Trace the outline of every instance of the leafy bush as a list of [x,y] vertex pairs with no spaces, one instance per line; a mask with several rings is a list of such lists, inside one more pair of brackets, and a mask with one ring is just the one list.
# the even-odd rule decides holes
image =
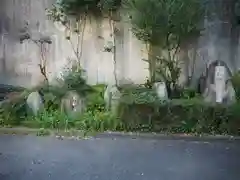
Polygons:
[[115,117],[111,112],[105,111],[104,112],[98,111],[93,111],[95,112],[88,111],[80,116],[75,122],[75,126],[77,129],[91,131],[96,131],[115,130],[120,130],[121,128],[121,126],[118,118]]
[[124,102],[128,104],[134,103],[141,104],[145,104],[146,102],[153,103],[153,104],[157,102],[158,102],[158,98],[154,91],[153,90],[143,91],[143,89],[138,89],[140,90],[136,90],[130,93],[131,92],[127,93],[126,92],[122,94],[122,98],[119,100],[122,102]]
[[[107,130],[128,131],[168,132],[179,133],[199,133],[222,134],[227,134],[240,135],[240,105],[239,103],[229,106],[225,106],[221,105],[215,106],[207,104],[198,98],[175,99],[167,101],[162,101],[158,99],[154,90],[144,87],[134,85],[121,87],[122,96],[120,100],[120,104],[118,109],[118,113],[113,115],[111,112],[105,110],[103,96],[105,85],[97,85],[92,87],[94,93],[87,94],[88,103],[86,112],[82,114],[77,114],[73,117],[69,117],[57,109],[52,108],[46,109],[38,115],[33,117],[26,115],[26,109],[25,105],[26,98],[29,92],[25,92],[13,99],[2,104],[0,111],[0,121],[1,125],[22,125],[33,128],[54,129],[69,129],[74,128],[86,131],[103,131]],[[56,90],[43,90],[45,94],[54,92]]]
[[59,109],[61,102],[61,100],[66,93],[73,90],[77,92],[80,96],[84,96],[85,98],[88,94],[96,92],[95,91],[91,86],[87,84],[85,79],[83,77],[83,70],[78,70],[77,71],[75,67],[71,67],[73,68],[60,78],[56,80],[58,80],[58,84],[54,85],[44,84],[42,84],[30,90],[31,91],[39,91],[41,95],[42,94],[44,101],[45,109],[48,111],[55,111]]
[[121,0],[61,0],[56,4],[61,10],[63,12],[68,15],[74,16],[78,16],[86,14],[98,15],[98,16],[105,12],[105,11],[110,12],[108,11],[113,11],[117,10],[120,6],[121,4]]
[[[40,84],[39,86],[26,90],[23,93],[19,92],[18,96],[14,95],[13,97],[10,97],[2,103],[0,110],[0,125],[19,125],[23,121],[27,119],[30,114],[29,113],[26,104],[26,100],[28,96],[31,92],[37,91],[43,96],[45,111],[45,115],[50,116],[49,118],[39,117],[35,117],[38,119],[51,119],[52,115],[54,117],[56,116],[51,113],[59,111],[60,106],[62,97],[66,94],[66,92],[71,90],[75,90],[82,96],[86,96],[91,93],[96,91],[91,86],[87,85],[86,81],[82,76],[82,71],[77,71],[73,70],[67,73],[61,80],[59,78],[57,85],[49,85],[48,83]],[[44,114],[39,115],[44,117]],[[35,121],[38,122],[38,120]]]
[[93,92],[93,90],[91,86],[87,84],[85,78],[83,78],[84,74],[84,70],[77,70],[75,66],[73,66],[71,70],[65,74],[62,78],[62,80],[59,80],[61,85],[60,88],[64,89],[66,91],[75,90],[78,94],[82,96],[86,96],[88,93]]
[[26,98],[28,94],[28,93],[24,91],[25,92],[20,93],[20,91],[18,96],[11,97],[8,99],[1,102],[0,113],[0,125],[20,125],[22,121],[26,118],[27,113],[26,102]]
[[95,131],[116,130],[120,130],[121,128],[120,124],[119,119],[114,116],[113,116],[111,112],[103,111],[105,112],[101,111],[95,110],[97,111],[88,111],[82,114],[78,114],[77,116],[73,117],[69,117],[62,113],[58,111],[53,111],[51,112],[45,111],[34,117],[29,117],[28,120],[23,121],[21,124],[27,127],[34,128],[55,129],[63,129],[68,130],[72,128],[75,128],[79,130],[86,131]]
[[67,90],[67,89],[60,87],[62,86],[56,85],[54,85],[42,84],[34,88],[29,90],[31,92],[38,91],[43,98],[45,110],[50,111],[59,109],[61,102],[62,97],[66,94]]
[[27,126],[25,127],[36,128],[55,129],[68,129],[72,127],[73,127],[73,125],[74,119],[64,114],[57,110],[55,111],[48,111],[44,110],[44,111],[40,113],[36,116],[30,116],[22,122],[22,125]]
[[236,93],[236,97],[238,102],[240,99],[240,71],[236,73],[232,76],[231,80],[234,88],[234,89]]
[[191,88],[184,88],[181,94],[181,98],[186,99],[190,99],[196,97],[198,95],[196,90]]
[[86,98],[87,100],[87,111],[94,111],[98,110],[99,111],[103,111],[105,110],[104,93],[105,89],[105,85],[101,84],[93,86],[92,87],[94,91],[93,93],[89,93]]
[[240,123],[239,119],[240,115],[240,104],[236,104],[228,107],[222,106],[213,106],[209,105],[198,99],[184,100],[178,99],[180,100],[173,100],[169,102],[165,103],[159,103],[156,107],[156,103],[147,102],[143,104],[144,103],[136,103],[137,101],[130,104],[123,102],[121,104],[122,110],[119,114],[121,120],[125,129],[132,131],[145,131],[162,132],[189,133],[194,133],[227,134],[240,134]]

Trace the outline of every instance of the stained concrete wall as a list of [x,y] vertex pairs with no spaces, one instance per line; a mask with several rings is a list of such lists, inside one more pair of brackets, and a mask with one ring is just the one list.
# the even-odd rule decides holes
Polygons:
[[[52,45],[48,45],[46,54],[48,61],[48,75],[51,80],[65,68],[69,65],[69,59],[75,58],[71,45],[65,38],[64,27],[58,24],[53,22],[47,18],[45,9],[50,8],[54,0],[0,0],[0,73],[0,83],[28,86],[36,85],[43,78],[40,74],[38,66],[40,55],[39,49],[34,43],[27,41],[22,44],[19,41],[19,30],[24,27],[25,23],[28,22],[30,31],[35,39],[41,36],[50,36],[53,41]],[[179,58],[184,62],[182,66],[183,70],[180,80],[182,82],[186,81],[187,76],[193,74],[194,82],[204,72],[207,65],[213,61],[218,60],[224,61],[232,71],[236,71],[240,65],[239,56],[239,47],[238,27],[233,31],[231,17],[225,13],[230,13],[231,7],[225,11],[222,9],[229,7],[230,0],[209,0],[207,7],[211,13],[205,20],[203,24],[205,29],[200,38],[188,42],[182,49]],[[113,66],[113,54],[103,51],[105,42],[111,40],[109,23],[107,19],[96,20],[92,18],[87,23],[84,35],[84,39],[82,49],[83,53],[81,63],[86,72],[88,82],[92,84],[99,83],[114,83]],[[130,25],[125,20],[117,24],[120,31],[117,36],[116,45],[117,75],[119,79],[130,79],[138,83],[144,82],[149,73],[147,68],[148,64],[141,59],[146,58],[146,54],[144,50],[145,46],[135,38],[131,31]],[[75,35],[72,39],[78,39]],[[191,72],[194,66],[194,73]]]
[[[29,24],[29,29],[35,40],[41,36],[50,36],[53,42],[52,44],[47,46],[46,56],[48,60],[48,75],[50,80],[60,73],[62,68],[66,68],[69,63],[69,59],[76,59],[70,42],[66,39],[65,28],[61,25],[53,22],[47,18],[45,9],[50,8],[54,0],[1,0],[0,15],[0,62],[1,74],[0,83],[23,85],[24,86],[32,86],[43,80],[38,67],[40,55],[39,48],[33,43],[29,41],[25,41],[21,45],[19,39],[19,30],[24,27],[26,22]],[[82,49],[82,56],[81,63],[86,72],[88,82],[92,84],[99,83],[114,83],[113,66],[113,54],[108,52],[104,52],[104,46],[107,41],[111,40],[109,23],[108,19],[96,20],[92,18],[87,22],[84,34],[83,46],[79,49]],[[144,47],[131,33],[129,25],[124,23],[118,23],[118,27],[120,31],[117,36],[116,45],[117,75],[119,80],[123,79],[130,79],[138,83],[143,82],[148,74],[146,63],[142,61],[142,47]],[[77,35],[73,35],[73,43],[76,48]]]

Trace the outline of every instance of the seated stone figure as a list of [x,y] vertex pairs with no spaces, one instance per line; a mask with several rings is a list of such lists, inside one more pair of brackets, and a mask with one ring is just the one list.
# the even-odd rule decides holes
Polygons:
[[81,98],[77,92],[73,91],[68,91],[70,92],[67,92],[65,96],[62,98],[61,103],[61,112],[63,112],[67,114],[68,115],[70,115],[75,112],[82,113],[84,110],[85,106],[84,99]]

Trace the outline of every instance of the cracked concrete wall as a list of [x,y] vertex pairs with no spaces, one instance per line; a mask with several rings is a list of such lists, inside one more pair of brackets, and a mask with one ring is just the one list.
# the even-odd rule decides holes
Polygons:
[[[67,67],[69,63],[69,59],[75,59],[74,52],[69,41],[66,40],[65,31],[64,27],[57,23],[54,23],[47,18],[45,9],[50,8],[54,0],[1,0],[0,15],[0,70],[1,72],[0,83],[19,85],[29,87],[41,82],[42,78],[38,67],[40,55],[39,48],[33,43],[29,41],[24,41],[21,45],[19,39],[19,30],[24,27],[26,21],[29,25],[29,29],[34,39],[42,35],[51,37],[53,43],[47,46],[46,56],[48,60],[47,70],[49,79],[52,80],[60,73],[62,69]],[[86,72],[88,82],[92,84],[99,83],[114,83],[113,66],[113,54],[104,51],[104,44],[111,39],[110,34],[109,20],[105,19],[96,21],[92,18],[87,24],[85,30],[82,51],[83,51],[81,63]],[[124,25],[123,23],[119,23],[119,27],[121,31],[117,38],[116,42],[117,54],[116,52],[117,68],[117,75],[119,80],[124,79],[130,79],[136,82],[143,82],[148,74],[147,69],[147,64],[141,60],[142,54],[141,49],[143,45],[133,36],[128,25]],[[72,40],[78,38],[74,34]],[[76,46],[76,42],[73,42]]]
[[[33,37],[37,38],[42,35],[50,36],[53,41],[52,45],[48,45],[46,54],[48,61],[48,75],[51,81],[61,72],[61,70],[67,67],[69,63],[69,59],[75,58],[74,52],[71,47],[71,44],[65,38],[64,28],[60,25],[49,20],[46,15],[45,9],[50,8],[54,0],[1,0],[0,14],[0,83],[27,86],[27,87],[35,85],[41,81],[42,77],[39,71],[38,65],[40,56],[39,48],[33,43],[28,41],[21,44],[18,37],[20,29],[28,22]],[[224,2],[231,2],[226,0],[209,0],[208,7],[213,7],[218,10],[211,10],[212,15],[207,18],[204,23],[205,30],[200,38],[188,44],[180,57],[184,61],[183,66],[183,71],[181,77],[180,82],[184,82],[191,73],[192,67],[196,67],[193,74],[195,81],[205,70],[206,65],[216,60],[221,60],[225,62],[232,71],[236,71],[240,66],[239,55],[240,49],[238,36],[233,37],[232,26],[230,18],[221,12],[231,12],[229,11],[223,11],[223,8],[228,7]],[[103,52],[104,44],[111,39],[110,34],[111,33],[108,20],[97,20],[91,19],[86,26],[82,50],[83,52],[81,63],[86,72],[88,82],[92,84],[99,83],[114,83],[113,66],[113,55],[107,52]],[[116,45],[117,75],[119,80],[124,79],[130,79],[138,83],[143,83],[148,75],[147,63],[141,60],[148,56],[144,50],[145,46],[135,38],[131,31],[130,25],[125,22],[118,23],[120,32],[117,36]],[[235,32],[239,32],[238,28]],[[72,39],[76,39],[75,35]],[[235,43],[232,42],[235,38]]]

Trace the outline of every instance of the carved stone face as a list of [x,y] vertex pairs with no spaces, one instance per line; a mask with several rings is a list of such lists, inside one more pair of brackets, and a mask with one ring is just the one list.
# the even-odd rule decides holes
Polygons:
[[77,110],[76,106],[77,107],[79,103],[78,101],[79,101],[77,97],[75,96],[72,97],[71,107],[72,105],[72,110],[75,111]]

